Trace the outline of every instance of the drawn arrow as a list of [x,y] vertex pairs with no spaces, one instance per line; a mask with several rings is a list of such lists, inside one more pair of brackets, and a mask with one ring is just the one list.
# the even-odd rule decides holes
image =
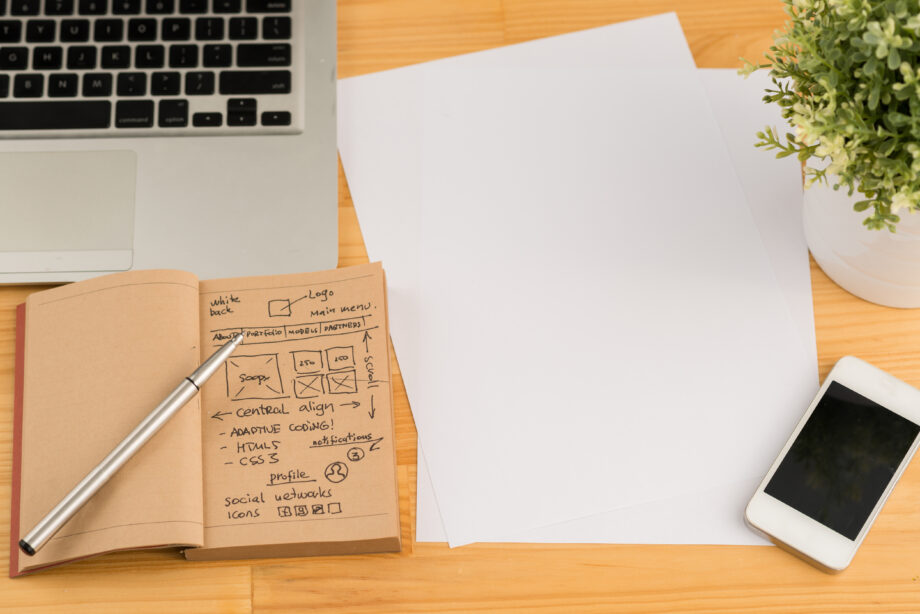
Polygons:
[[362,340],[365,344],[366,348],[366,352],[369,352],[369,346],[368,341],[372,338],[368,331],[365,331],[364,336]]
[[375,409],[373,399],[373,395],[371,395],[371,408],[369,412],[369,416],[372,420],[373,419],[375,415]]
[[356,401],[352,401],[354,402],[344,403],[339,406],[351,406],[354,408],[360,407],[360,403]]
[[209,416],[213,419],[216,419],[222,421],[224,419],[220,416],[226,415],[230,415],[233,413],[228,411],[224,412],[219,411],[214,414],[215,415]]

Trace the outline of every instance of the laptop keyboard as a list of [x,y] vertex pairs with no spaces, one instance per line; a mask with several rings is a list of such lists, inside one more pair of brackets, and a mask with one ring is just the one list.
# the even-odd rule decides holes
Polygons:
[[0,138],[79,136],[107,136],[293,133],[302,131],[302,71],[299,3],[292,0],[0,0]]

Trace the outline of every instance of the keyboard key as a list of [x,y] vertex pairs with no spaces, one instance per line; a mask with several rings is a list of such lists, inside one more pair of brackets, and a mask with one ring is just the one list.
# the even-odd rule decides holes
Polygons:
[[196,18],[196,38],[199,40],[219,40],[223,38],[224,34],[224,22],[222,18]]
[[45,5],[45,14],[51,16],[72,15],[74,8],[74,0],[46,0]]
[[191,37],[191,21],[187,18],[169,18],[163,20],[162,27],[162,36],[163,40],[174,41],[188,41]]
[[137,100],[133,101],[118,101],[116,105],[116,112],[115,127],[120,128],[152,127],[154,122],[154,102],[145,100]]
[[0,70],[21,70],[27,68],[28,64],[28,49],[25,47],[0,47]]
[[110,101],[40,101],[36,102],[0,102],[0,130],[38,130],[87,129],[106,128],[110,126],[111,106]]
[[33,69],[38,70],[53,70],[61,68],[63,60],[63,49],[60,47],[36,47],[33,51]]
[[147,13],[152,14],[170,14],[174,12],[174,0],[147,0],[146,5]]
[[0,74],[0,98],[5,98],[9,96],[10,76],[5,74]]
[[269,40],[282,40],[291,38],[291,19],[288,17],[265,17],[263,20],[263,38]]
[[26,26],[26,41],[31,43],[40,42],[54,42],[55,38],[55,22],[52,20],[30,20]]
[[10,4],[10,15],[38,15],[40,8],[40,0],[12,0]]
[[79,13],[82,15],[102,15],[106,13],[107,9],[107,0],[79,0]]
[[222,114],[215,112],[200,112],[194,114],[192,120],[194,127],[218,127],[222,126]]
[[161,45],[138,45],[135,50],[135,68],[163,68],[165,61],[165,48]]
[[141,8],[141,0],[113,0],[112,12],[115,14],[124,15],[135,15],[140,14]]
[[258,34],[258,20],[254,17],[237,17],[229,19],[229,38],[233,40],[244,40],[257,38]]
[[291,71],[222,71],[220,75],[220,93],[224,95],[245,94],[285,94],[291,92]]
[[5,20],[0,22],[0,43],[17,43],[21,40],[22,32],[22,22],[16,21]]
[[122,40],[124,35],[124,22],[119,19],[100,19],[95,22],[94,29],[94,40],[97,42],[118,42]]
[[72,46],[68,48],[67,68],[73,70],[79,70],[94,69],[96,66],[97,52],[97,48],[92,46]]
[[198,45],[171,45],[169,51],[169,66],[172,68],[193,68],[198,66]]
[[112,91],[112,75],[108,73],[86,73],[83,77],[83,86],[82,93],[84,97],[106,97],[111,95]]
[[247,12],[254,13],[283,12],[290,12],[291,8],[291,0],[247,0]]
[[186,76],[185,91],[186,95],[210,95],[214,93],[215,87],[215,76],[213,72],[187,72]]
[[37,98],[42,96],[44,83],[44,77],[40,74],[20,74],[15,76],[14,80],[13,95],[18,98]]
[[139,18],[129,19],[128,30],[128,41],[151,41],[156,40],[157,30],[156,19]]
[[239,13],[242,9],[242,4],[241,0],[213,0],[213,11],[216,13]]
[[268,111],[261,114],[261,122],[263,126],[287,126],[291,124],[291,116],[290,112],[282,111]]
[[74,74],[53,74],[49,76],[48,91],[49,97],[76,97],[78,90],[78,77]]
[[179,72],[154,72],[151,76],[151,94],[157,96],[172,96],[180,94],[181,80],[181,76]]
[[103,46],[101,50],[101,68],[109,69],[130,68],[131,48],[126,45],[117,45],[115,46]]
[[223,44],[210,44],[203,47],[203,65],[206,67],[227,67],[231,66],[232,54],[232,46]]
[[63,42],[85,42],[89,40],[90,24],[88,20],[61,20],[60,40]]
[[146,95],[146,73],[130,72],[128,73],[119,73],[117,79],[117,96],[142,96]]
[[256,125],[257,109],[257,103],[256,99],[250,98],[234,98],[227,101],[227,126],[252,126]]
[[187,14],[198,14],[205,13],[207,9],[207,0],[180,0],[180,13]]
[[188,126],[188,121],[189,105],[188,100],[178,99],[172,100],[161,100],[159,103],[158,126],[163,128],[176,127],[184,127]]
[[237,66],[244,67],[273,66],[291,66],[291,46],[288,44],[241,44],[237,46]]

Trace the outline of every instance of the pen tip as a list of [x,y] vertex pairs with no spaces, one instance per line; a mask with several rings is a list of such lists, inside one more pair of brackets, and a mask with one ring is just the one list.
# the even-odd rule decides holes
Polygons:
[[238,333],[233,337],[232,341],[234,344],[238,344],[242,342],[244,338],[244,336],[242,333]]
[[30,556],[34,556],[36,552],[29,543],[24,540],[20,540],[18,545],[24,553]]

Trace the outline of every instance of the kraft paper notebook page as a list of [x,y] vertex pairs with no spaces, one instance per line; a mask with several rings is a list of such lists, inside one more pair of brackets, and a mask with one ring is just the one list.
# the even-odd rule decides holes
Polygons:
[[[734,69],[706,69],[699,72],[728,150],[804,345],[810,350],[811,383],[802,387],[802,402],[797,406],[773,408],[773,416],[777,423],[794,424],[818,387],[817,363],[808,256],[801,225],[801,170],[797,161],[789,158],[778,160],[751,145],[751,136],[768,124],[782,129],[785,123],[777,106],[762,104],[764,88],[771,86],[769,76],[761,71],[743,80]],[[582,543],[656,543],[766,545],[770,544],[745,527],[740,513],[762,476],[762,468],[771,462],[776,451],[764,450],[767,456],[753,464],[750,478],[717,486],[709,491],[665,499],[502,537],[496,541],[511,542]],[[416,541],[447,541],[420,445],[418,459],[417,512]],[[559,49],[560,54],[573,50],[575,40],[571,39],[566,49]],[[775,441],[774,449],[779,449],[784,439]]]
[[[354,172],[354,167],[356,160],[359,167],[361,167],[361,159],[367,160],[367,157],[359,154],[355,154],[355,150],[360,150],[361,146],[354,142],[349,142],[348,139],[343,139],[342,143],[343,161],[346,167],[346,171],[349,175],[349,180],[352,187],[358,213],[365,231],[365,235],[368,245],[369,250],[374,254],[386,253],[386,245],[383,252],[373,252],[375,243],[379,247],[384,241],[384,234],[381,233],[374,237],[374,225],[373,220],[370,224],[366,223],[365,211],[369,212],[368,215],[372,221],[376,212],[382,208],[379,205],[380,199],[366,198],[368,192],[367,188],[369,182],[361,179],[360,173]],[[403,328],[394,321],[394,326],[396,326],[396,340],[397,346],[400,350],[404,373],[406,374],[410,397],[417,416],[424,411],[424,407],[428,404],[419,402],[419,399],[423,398],[419,386],[427,386],[427,383],[423,381],[413,370],[412,359],[412,352],[413,336],[417,339],[422,331],[427,331],[426,327],[420,326],[414,322],[410,322],[409,325]],[[597,494],[591,492],[591,487],[585,488],[583,493],[580,488],[575,487],[567,489],[566,494],[572,496],[567,496],[564,503],[557,502],[555,503],[557,511],[561,514],[563,513],[560,508],[564,505],[567,510],[565,513],[570,515],[567,517],[574,517],[585,514],[589,510],[596,507]],[[512,512],[506,519],[509,525],[513,525],[516,530],[520,526],[516,518],[513,518],[514,514],[520,512],[521,516],[532,521],[535,515],[543,514],[544,520],[548,520],[546,517],[545,511],[552,506],[530,505],[524,505],[523,508],[517,508],[517,512]],[[507,501],[502,499],[500,495],[496,498],[489,498],[493,493],[480,491],[480,496],[477,495],[479,501],[481,501],[483,507],[487,507],[492,510],[499,510],[503,511],[507,509],[514,509],[513,501],[510,507],[506,506]],[[438,77],[444,66],[439,64],[436,71],[434,65],[426,65],[426,70],[422,70],[421,67],[414,69],[424,74],[424,78],[429,80],[428,85],[430,85],[436,81],[435,77]],[[385,94],[385,88],[381,84],[386,77],[390,76],[386,73],[379,75],[373,75],[366,78],[369,82],[375,81],[372,85],[373,87],[363,90],[365,94],[376,87],[379,94],[382,89]],[[406,247],[405,251],[409,252],[410,258],[413,252],[423,253],[426,259],[429,255],[418,247],[418,242],[417,235],[413,237],[410,233],[409,236],[409,241],[405,242]],[[364,77],[361,77],[342,84],[342,92],[346,92],[346,96],[342,96],[344,101],[347,97],[347,93],[350,88],[355,91],[360,90],[364,83]],[[419,97],[418,99],[426,101],[426,105],[430,107],[436,106],[430,103],[432,99],[429,95],[431,94],[432,90],[436,90],[442,84],[439,80],[436,85],[433,85],[425,90],[424,95]],[[345,114],[350,110],[354,110],[354,106],[360,106],[360,103],[355,101],[359,98],[352,95],[350,100],[346,100],[346,105],[342,108],[346,109]],[[520,448],[514,448],[513,443],[503,442],[508,455],[513,458],[515,454],[520,452]],[[401,187],[403,190],[402,195],[408,194],[412,197],[411,188],[407,189],[403,186],[392,180],[392,175],[390,181],[392,185],[387,187],[395,187],[397,192]],[[413,305],[412,308],[405,309],[404,312],[407,318],[411,318],[415,317],[415,313],[420,311],[418,305]],[[774,400],[782,400],[784,394],[788,394],[788,386],[785,390],[771,391],[770,395],[774,396]],[[532,173],[531,176],[552,177],[559,175],[555,168],[554,171],[541,173],[541,172]],[[426,440],[426,429],[420,418],[420,436],[424,447]],[[717,133],[717,129],[708,131],[704,131],[699,135],[703,141],[712,136],[708,132]],[[387,109],[391,107],[387,104],[391,101],[384,96],[376,99],[378,102],[383,101],[382,107]],[[565,117],[577,116],[579,112],[578,108],[577,109],[569,110],[568,114],[564,113],[559,114]],[[560,241],[564,244],[565,236],[561,237],[552,235],[555,242],[554,245],[558,245]],[[681,94],[671,93],[668,95],[673,99],[684,99],[683,92]],[[484,226],[488,232],[496,220],[492,220],[490,219]],[[705,481],[711,477],[708,473],[703,472],[700,475],[699,479]],[[695,484],[693,490],[695,491],[702,487],[707,487],[705,483],[701,487],[699,484],[699,480],[695,482],[687,482]],[[458,59],[454,61],[448,61],[444,63],[450,65],[450,68],[455,68],[458,63]],[[656,122],[638,122],[647,127],[654,127]],[[436,347],[432,347],[430,343],[425,349],[426,352],[438,351]],[[508,373],[514,371],[514,367],[503,368],[501,373]],[[399,300],[409,298],[411,298],[411,292],[406,292],[404,295],[399,297]],[[407,286],[411,287],[413,285],[412,274],[404,277],[410,281]],[[502,212],[502,206],[496,206],[493,201],[493,211]],[[647,496],[654,497],[661,496],[663,493],[647,493]],[[495,520],[494,518],[483,519],[487,528],[489,523]],[[426,174],[429,167],[428,163],[429,159],[427,156],[424,156],[426,167],[425,165]],[[720,178],[715,177],[713,181],[709,182],[713,185],[718,185]],[[478,383],[483,379],[478,374],[472,379]],[[363,184],[364,187],[363,192],[366,196],[361,196],[362,191],[358,188],[357,184]],[[483,347],[488,347],[490,351],[496,349],[494,345],[484,344]],[[469,326],[469,330],[476,331],[478,330],[477,326],[474,324]],[[744,244],[746,245],[757,245],[756,237],[754,240]],[[477,315],[475,311],[472,314],[467,316],[468,321],[471,317],[475,320]],[[446,488],[451,489],[456,485],[447,480],[445,481],[449,482]],[[641,195],[633,200],[640,202],[644,200],[644,196]],[[734,199],[739,203],[743,205],[743,196],[739,198],[737,197]],[[502,262],[502,256],[500,254],[492,260]],[[610,75],[610,81],[616,81],[617,75]],[[388,256],[391,260],[395,251],[391,249]],[[585,394],[584,390],[580,392],[576,389],[572,389],[576,391],[572,394]],[[703,173],[695,173],[694,176],[706,176],[705,170]],[[468,404],[472,406],[475,405],[475,400],[468,400]],[[343,123],[348,123],[347,115],[343,115]],[[425,284],[416,282],[415,285],[419,287],[425,287]],[[470,521],[474,517],[470,515],[466,515],[465,519]],[[474,64],[475,57],[470,56],[470,64]],[[656,138],[646,138],[646,141],[650,142],[654,142]],[[573,146],[569,151],[577,151],[579,147]],[[507,164],[507,160],[514,160],[513,155],[501,164]],[[664,490],[664,495],[671,494],[666,487]],[[583,180],[580,176],[577,180],[571,179],[570,181],[577,182]],[[694,88],[683,88],[683,90],[692,92]],[[419,167],[413,167],[410,171],[414,172],[418,170]],[[515,236],[514,232],[508,232],[508,237]],[[529,216],[525,215],[522,215],[521,219],[527,220]],[[397,300],[398,293],[394,291],[394,300]],[[572,99],[581,99],[578,95],[574,95]],[[482,233],[478,230],[475,236],[479,237]],[[472,148],[478,151],[483,148],[477,146],[477,147]],[[394,239],[391,245],[394,244],[401,243]],[[409,217],[411,221],[412,212],[409,208]],[[415,160],[423,159],[420,156],[416,155]],[[670,135],[673,130],[671,131],[661,131]],[[763,287],[762,284],[758,286],[758,283],[753,283],[756,287]],[[426,130],[420,131],[428,135],[427,126]],[[752,313],[752,315],[755,320],[758,316],[756,314]],[[499,340],[504,338],[504,331],[503,334],[499,336]],[[693,408],[687,413],[692,413],[697,408]],[[463,509],[461,515],[468,511],[468,509]],[[702,155],[700,157],[705,160],[708,156]],[[748,278],[756,281],[757,277],[756,275],[752,278]],[[774,311],[775,314],[779,314],[782,310]],[[445,112],[443,115],[450,117],[449,113]],[[545,117],[555,117],[555,115],[550,114]],[[598,449],[604,450],[604,446],[599,446]],[[482,72],[482,64],[479,65],[480,72]],[[564,228],[565,224],[557,226],[560,228]],[[438,483],[436,480],[435,486],[436,490],[438,487]],[[730,168],[730,164],[727,164],[723,167]],[[590,169],[595,173],[597,173],[597,169]],[[548,351],[553,350],[552,346],[549,346]],[[534,428],[530,425],[528,425],[528,430]],[[418,386],[414,382],[416,381],[421,382]],[[399,71],[391,71],[390,75],[397,72]],[[404,351],[402,347],[406,347],[408,351]],[[793,382],[796,375],[797,374],[793,373]],[[750,224],[750,218],[745,223]],[[790,336],[787,331],[786,337],[789,338]],[[756,366],[752,364],[751,367],[756,369]],[[742,428],[740,429],[743,433],[746,430]],[[605,173],[609,170],[609,169],[604,168]],[[772,305],[776,306],[775,299]],[[789,344],[790,347],[794,347],[794,344]],[[697,424],[698,428],[702,426],[701,424]],[[589,472],[591,469],[590,465],[585,465],[589,467]],[[547,494],[546,497],[551,497],[552,495]],[[550,133],[555,137],[555,132]],[[437,406],[438,402],[431,405]],[[490,424],[495,424],[494,419]],[[559,91],[565,91],[564,87]],[[701,113],[705,116],[705,110]],[[399,205],[397,204],[397,212],[399,209]],[[533,488],[534,492],[539,489]],[[388,211],[392,211],[394,209],[387,209]],[[415,277],[417,280],[418,276],[416,273]],[[522,102],[518,100],[517,103],[519,104]],[[418,198],[416,197],[415,201],[418,202]],[[760,262],[763,263],[763,259],[761,258]],[[482,84],[477,83],[477,87]],[[417,111],[419,109],[413,109],[413,111]],[[351,148],[351,152],[346,151]],[[518,178],[518,182],[520,182],[521,178]],[[411,305],[412,301],[407,301]],[[482,335],[482,337],[486,337],[488,335]],[[426,339],[427,343],[431,339]],[[720,179],[724,182],[725,178]],[[502,221],[499,217],[498,222]],[[577,475],[574,479],[578,480]],[[605,115],[611,115],[609,112]],[[705,137],[702,135],[704,134],[708,135]],[[410,69],[406,69],[407,73]],[[570,90],[574,92],[578,90]],[[425,98],[425,96],[429,96],[429,98]],[[676,133],[680,133],[679,129]],[[362,135],[366,137],[366,133]],[[654,133],[650,136],[654,137]],[[698,151],[696,155],[700,155]],[[547,242],[547,246],[551,243]],[[769,280],[765,283],[769,284]],[[801,352],[801,348],[797,351]],[[700,364],[698,360],[696,364]],[[787,363],[790,361],[782,361]],[[480,532],[480,536],[484,533]],[[691,100],[694,98],[691,95]],[[747,227],[750,231],[750,226]],[[422,233],[423,235],[427,233],[428,232]],[[392,235],[389,238],[393,239]],[[780,315],[781,319],[784,316]],[[560,358],[561,362],[564,359]],[[589,364],[592,361],[588,360]],[[727,408],[723,407],[724,411]],[[589,493],[586,496],[584,493]],[[348,82],[355,82],[353,84]],[[366,147],[364,152],[366,154]],[[390,170],[388,168],[383,170]],[[681,182],[674,182],[679,184]],[[692,278],[692,274],[691,276],[687,278]],[[445,109],[439,109],[443,111]],[[366,128],[366,124],[363,124]],[[738,193],[736,190],[736,196]],[[405,276],[405,272],[402,273]],[[705,344],[703,346],[705,350]],[[464,494],[470,494],[468,492]],[[411,115],[412,111],[409,112]],[[392,143],[391,139],[389,142]],[[556,362],[553,363],[555,366]],[[577,251],[577,246],[575,248]],[[790,371],[792,371],[790,366]],[[713,370],[714,372],[718,370]],[[805,385],[810,385],[806,383]],[[737,418],[735,422],[737,423]]]
[[[11,575],[115,550],[183,545],[188,559],[206,559],[398,550],[400,542],[387,336],[387,310],[382,268],[377,264],[319,273],[203,281],[180,271],[147,271],[116,274],[33,294],[19,310],[11,535]],[[20,555],[15,542],[200,362],[237,331],[245,338],[229,361],[175,417],[33,558]]]

